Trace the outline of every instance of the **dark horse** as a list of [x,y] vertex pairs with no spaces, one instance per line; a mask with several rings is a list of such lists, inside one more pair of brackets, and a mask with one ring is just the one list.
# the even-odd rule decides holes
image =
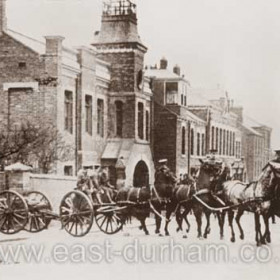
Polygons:
[[147,229],[145,221],[149,216],[151,211],[157,210],[155,214],[157,218],[158,215],[160,210],[157,206],[160,205],[164,205],[166,201],[170,200],[173,192],[173,189],[176,183],[176,178],[171,172],[167,172],[162,174],[161,183],[159,183],[154,186],[146,186],[141,188],[129,187],[124,187],[119,190],[115,199],[116,203],[119,205],[127,205],[128,207],[121,211],[121,216],[125,219],[132,216],[136,217],[140,221],[141,225],[140,228],[143,229],[146,235],[149,235],[148,229]]
[[[214,198],[211,191],[212,181],[221,174],[222,170],[222,163],[211,160],[201,161],[201,165],[198,174],[196,182],[191,182],[185,185],[177,185],[174,189],[171,201],[166,204],[166,215],[165,234],[169,235],[168,229],[168,225],[170,221],[171,214],[175,211],[178,228],[181,229],[182,227],[182,221],[185,217],[190,211],[192,209],[196,219],[197,223],[198,237],[202,237],[201,229],[202,225],[202,216],[204,212],[207,220],[207,223],[204,234],[205,239],[210,231],[210,219],[211,211],[198,201],[195,197],[199,197],[199,200],[208,205],[212,207],[221,207],[222,205],[220,201]],[[161,220],[160,217],[157,217],[157,227],[156,232],[159,233],[160,224]],[[179,212],[181,207],[185,209],[183,215]]]
[[[264,244],[267,242],[270,243],[271,241],[269,226],[269,219],[273,211],[277,214],[274,208],[275,206],[274,200],[276,191],[278,194],[278,189],[280,174],[273,165],[272,163],[268,163],[264,169],[257,182],[253,182],[247,185],[237,181],[228,181],[222,184],[219,196],[223,199],[228,206],[232,206],[234,207],[228,210],[229,224],[231,228],[231,241],[235,243],[235,234],[233,226],[234,213],[234,209],[237,209],[236,222],[240,231],[240,239],[244,239],[244,232],[240,224],[240,220],[245,210],[246,211],[253,212],[255,220],[255,231],[256,233],[255,238],[257,245]],[[265,223],[265,232],[263,236],[261,232],[260,215],[262,215]],[[221,225],[221,229],[223,232],[223,222]]]

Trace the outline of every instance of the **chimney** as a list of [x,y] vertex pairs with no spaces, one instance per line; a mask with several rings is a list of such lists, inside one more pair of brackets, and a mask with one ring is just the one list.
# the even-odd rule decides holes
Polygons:
[[0,36],[4,34],[3,33],[7,31],[7,26],[6,9],[6,0],[0,0]]
[[167,59],[163,57],[160,61],[160,69],[162,70],[166,70],[168,65],[168,63]]
[[65,38],[61,36],[45,36],[46,42],[46,54],[49,55],[60,55],[62,52],[62,43]]
[[62,53],[63,45],[62,43],[64,39],[64,37],[58,36],[47,36],[45,37],[46,41],[46,51],[45,58],[46,74],[47,72],[50,77],[60,78],[61,77],[62,69]]
[[173,72],[179,76],[180,76],[181,70],[180,72],[180,67],[177,65],[175,65],[173,69]]

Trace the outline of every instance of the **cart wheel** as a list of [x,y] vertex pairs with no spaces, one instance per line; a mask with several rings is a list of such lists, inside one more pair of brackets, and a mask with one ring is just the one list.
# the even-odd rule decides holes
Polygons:
[[52,212],[52,207],[49,201],[45,195],[39,192],[35,191],[31,191],[24,196],[28,206],[29,212],[29,218],[28,222],[25,227],[25,230],[30,232],[35,233],[39,232],[47,228],[52,220],[48,213]]
[[23,230],[28,221],[28,207],[26,202],[23,196],[14,191],[5,191],[0,193],[0,232],[7,234],[13,234],[17,233],[22,230]]
[[86,235],[90,230],[93,224],[94,212],[92,203],[90,199],[87,195],[80,191],[72,191],[63,197],[60,207],[60,217],[63,228],[71,235],[77,237],[81,237]]
[[107,210],[106,212],[101,212],[96,214],[95,216],[95,220],[98,227],[101,231],[107,234],[111,235],[116,233],[120,231],[123,227],[123,220],[119,214],[115,211],[112,208],[112,211]]

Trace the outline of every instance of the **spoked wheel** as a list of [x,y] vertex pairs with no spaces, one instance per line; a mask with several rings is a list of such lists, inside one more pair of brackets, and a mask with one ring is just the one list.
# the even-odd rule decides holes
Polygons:
[[49,224],[50,224],[51,220],[49,213],[52,212],[52,207],[49,201],[45,195],[39,192],[33,191],[26,194],[25,197],[28,206],[29,212],[29,218],[28,222],[25,227],[25,230],[30,231],[28,232],[36,233],[48,228]]
[[101,212],[96,214],[95,216],[95,220],[98,227],[101,231],[107,234],[111,235],[116,233],[120,231],[123,227],[123,220],[120,215],[115,211],[112,208],[111,212],[110,210],[106,210],[106,212]]
[[12,191],[5,191],[0,194],[0,232],[7,234],[13,234],[17,233],[22,230],[23,230],[28,221],[28,207],[26,202],[23,196],[22,196],[16,192]]
[[85,236],[89,232],[91,228],[93,223],[94,213],[93,206],[91,201],[87,195],[80,191],[72,191],[66,195],[62,200],[60,207],[60,216],[63,228],[71,235],[76,237],[80,237]]

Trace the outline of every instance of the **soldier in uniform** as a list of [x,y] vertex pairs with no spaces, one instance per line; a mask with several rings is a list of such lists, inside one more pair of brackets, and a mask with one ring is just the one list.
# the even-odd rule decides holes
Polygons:
[[175,180],[176,178],[167,165],[167,159],[163,159],[158,161],[159,165],[155,173],[155,185],[157,185],[161,184],[162,186],[165,185],[166,193],[165,193],[161,195],[166,196],[170,195],[167,193],[171,188],[172,190],[172,184],[170,183],[170,179],[174,179]]
[[159,165],[156,171],[156,173],[159,172],[170,172],[170,170],[168,166],[167,165],[168,160],[166,159],[162,159],[158,161]]
[[77,189],[78,189],[82,191],[83,191],[89,187],[88,185],[89,183],[89,179],[87,169],[89,169],[85,166],[84,166],[78,171],[77,176]]
[[106,194],[109,199],[110,202],[113,203],[112,199],[110,195],[110,190],[115,190],[114,185],[113,187],[110,183],[109,168],[108,166],[101,166],[99,173],[99,183],[101,187],[102,188],[103,188]]
[[280,163],[280,150],[275,150],[276,158],[271,161],[275,163]]
[[107,166],[102,166],[99,174],[99,181],[101,186],[103,186],[107,187],[111,189],[115,189],[110,183],[109,171],[109,167]]
[[98,182],[98,175],[97,171],[92,168],[92,166],[83,166],[83,168],[78,171],[77,178],[77,187],[79,190],[84,192],[88,194],[89,197],[92,201],[92,195],[94,195],[99,203],[103,202],[101,201],[100,192],[102,192]]

